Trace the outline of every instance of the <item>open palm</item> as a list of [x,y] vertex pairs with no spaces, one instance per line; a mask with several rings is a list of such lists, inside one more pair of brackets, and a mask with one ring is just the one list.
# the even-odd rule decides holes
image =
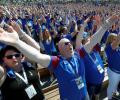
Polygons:
[[9,26],[7,31],[6,31],[2,28],[0,28],[0,41],[5,43],[11,45],[17,42],[19,39],[17,32],[10,26]]

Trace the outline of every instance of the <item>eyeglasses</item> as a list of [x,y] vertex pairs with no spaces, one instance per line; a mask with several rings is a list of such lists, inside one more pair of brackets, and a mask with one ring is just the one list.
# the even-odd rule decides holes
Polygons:
[[20,57],[21,54],[19,53],[16,54],[4,56],[8,59],[12,59],[13,57],[13,56],[17,58]]
[[66,42],[64,43],[65,45],[72,44],[70,42]]

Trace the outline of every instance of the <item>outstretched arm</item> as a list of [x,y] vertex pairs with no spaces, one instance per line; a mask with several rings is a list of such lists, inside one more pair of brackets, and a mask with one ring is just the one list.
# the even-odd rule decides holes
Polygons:
[[91,35],[90,41],[89,41],[84,45],[85,51],[86,49],[86,52],[90,53],[92,49],[96,44],[100,42],[102,37],[107,29],[111,26],[116,19],[118,19],[118,16],[112,15],[114,16],[112,16],[105,21],[104,23],[99,29],[92,37]]
[[40,46],[39,45],[32,37],[25,33],[15,21],[11,21],[11,24],[14,29],[18,34],[20,39],[24,41],[31,46],[39,50],[40,52]]
[[36,49],[31,46],[20,40],[18,35],[16,31],[11,27],[8,27],[9,32],[6,31],[1,28],[0,29],[0,41],[13,46],[17,48],[19,50],[27,57],[31,60],[36,62],[42,65],[43,66],[48,67],[49,63],[50,65],[51,57],[48,55],[42,54]]

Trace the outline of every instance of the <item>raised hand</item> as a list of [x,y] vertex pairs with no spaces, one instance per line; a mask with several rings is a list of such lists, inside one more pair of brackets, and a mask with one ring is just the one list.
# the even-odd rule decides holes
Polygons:
[[18,34],[20,39],[23,38],[26,33],[23,31],[18,23],[14,21],[11,21],[10,23],[13,28],[17,33]]
[[10,17],[10,13],[7,8],[8,7],[0,6],[0,10],[1,10],[3,14],[5,14],[9,17]]
[[112,15],[111,17],[106,20],[106,22],[108,22],[112,23],[120,18],[120,17],[116,15]]
[[9,25],[6,32],[3,28],[0,28],[0,41],[6,43],[4,44],[12,45],[16,43],[19,39],[19,37],[16,31],[10,26]]
[[118,15],[113,15],[110,17],[105,21],[104,20],[103,27],[105,29],[109,28],[112,24],[120,18]]
[[2,10],[6,9],[2,6],[0,6],[0,9]]
[[10,23],[13,28],[18,34],[20,37],[21,34],[20,33],[21,29],[19,25],[19,23],[18,25],[15,21],[11,21]]

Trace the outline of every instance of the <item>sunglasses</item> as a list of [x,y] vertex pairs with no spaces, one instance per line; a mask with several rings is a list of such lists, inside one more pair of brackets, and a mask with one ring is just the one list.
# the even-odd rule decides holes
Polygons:
[[65,45],[72,44],[70,42],[66,42],[64,43]]
[[16,54],[5,56],[7,59],[12,59],[14,57],[19,58],[17,57],[21,57],[19,56],[22,54],[18,53]]

